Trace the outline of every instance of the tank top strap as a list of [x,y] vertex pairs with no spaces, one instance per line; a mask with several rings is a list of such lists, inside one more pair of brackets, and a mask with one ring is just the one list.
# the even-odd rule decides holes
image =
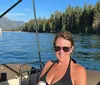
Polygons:
[[55,63],[56,62],[52,61],[53,63],[45,73],[40,79],[37,80],[40,81],[41,80],[46,82],[46,76],[49,71]]
[[71,75],[70,74],[70,69],[71,59],[70,57],[69,66],[68,64],[67,74]]
[[47,74],[52,67],[56,62],[57,61],[52,61],[53,63],[49,68],[45,74]]

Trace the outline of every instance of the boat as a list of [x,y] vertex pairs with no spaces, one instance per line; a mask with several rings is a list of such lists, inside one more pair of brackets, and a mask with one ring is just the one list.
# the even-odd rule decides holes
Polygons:
[[[42,69],[43,68],[36,68],[27,64],[1,64],[0,67],[0,75],[1,73],[0,78],[0,85],[36,85],[36,83],[38,79],[40,73]],[[99,71],[89,70],[87,68],[86,73],[87,71],[87,85],[100,85],[100,72]],[[36,64],[35,62],[34,66]]]
[[[27,63],[23,64],[0,64],[0,85],[37,85],[37,82],[40,74],[44,66],[44,64],[41,60],[40,53],[39,49],[38,51],[39,57],[39,61],[31,62],[32,63],[32,67],[29,63],[25,64]],[[100,85],[100,71],[90,70],[86,69],[87,77],[87,85]],[[11,7],[0,16],[0,18],[2,17],[14,7],[23,0],[20,0],[17,2]],[[34,11],[34,15],[36,19],[35,9],[35,6],[33,2]],[[38,39],[38,37],[37,31],[36,29],[37,39],[38,42]],[[39,65],[39,67],[34,67],[38,65]],[[33,1],[34,3],[34,0]],[[37,43],[39,42],[36,43],[39,44]]]

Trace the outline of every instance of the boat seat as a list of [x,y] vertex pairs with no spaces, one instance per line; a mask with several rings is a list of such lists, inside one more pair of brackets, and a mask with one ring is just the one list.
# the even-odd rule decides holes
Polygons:
[[86,70],[87,74],[87,85],[100,85],[100,71],[88,70]]

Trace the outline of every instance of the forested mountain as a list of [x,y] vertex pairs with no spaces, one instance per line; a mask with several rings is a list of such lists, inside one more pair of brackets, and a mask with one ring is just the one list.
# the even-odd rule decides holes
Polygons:
[[15,30],[14,29],[24,25],[25,23],[22,21],[13,21],[7,18],[8,17],[4,17],[0,19],[0,28],[2,28],[2,30],[6,31],[7,29],[7,31],[11,30]]
[[[38,24],[38,28],[37,26],[39,32],[45,32],[52,33],[57,32],[61,30],[67,30],[72,32],[73,33],[85,33],[89,34],[88,33],[92,34],[93,33],[100,34],[100,1],[98,1],[95,5],[87,4],[89,5],[85,4],[84,3],[84,7],[78,7],[80,6],[72,7],[70,5],[66,8],[65,12],[62,12],[56,11],[52,14],[51,15],[49,19],[44,19],[46,18],[42,19],[42,18],[37,19]],[[36,26],[35,28],[34,21],[35,20],[30,20],[29,22],[25,23],[25,25],[20,28],[22,31],[35,32]]]

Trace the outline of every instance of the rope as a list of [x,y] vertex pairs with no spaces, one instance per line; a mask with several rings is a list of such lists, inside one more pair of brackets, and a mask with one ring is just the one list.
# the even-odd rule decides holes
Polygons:
[[[33,1],[33,6],[34,18],[34,23],[36,30],[36,36],[37,46],[38,50],[39,60],[41,63],[41,58],[40,49],[40,45],[38,33],[38,26],[36,17],[36,13],[35,4],[34,0]],[[40,65],[40,67],[41,67],[41,66]]]

